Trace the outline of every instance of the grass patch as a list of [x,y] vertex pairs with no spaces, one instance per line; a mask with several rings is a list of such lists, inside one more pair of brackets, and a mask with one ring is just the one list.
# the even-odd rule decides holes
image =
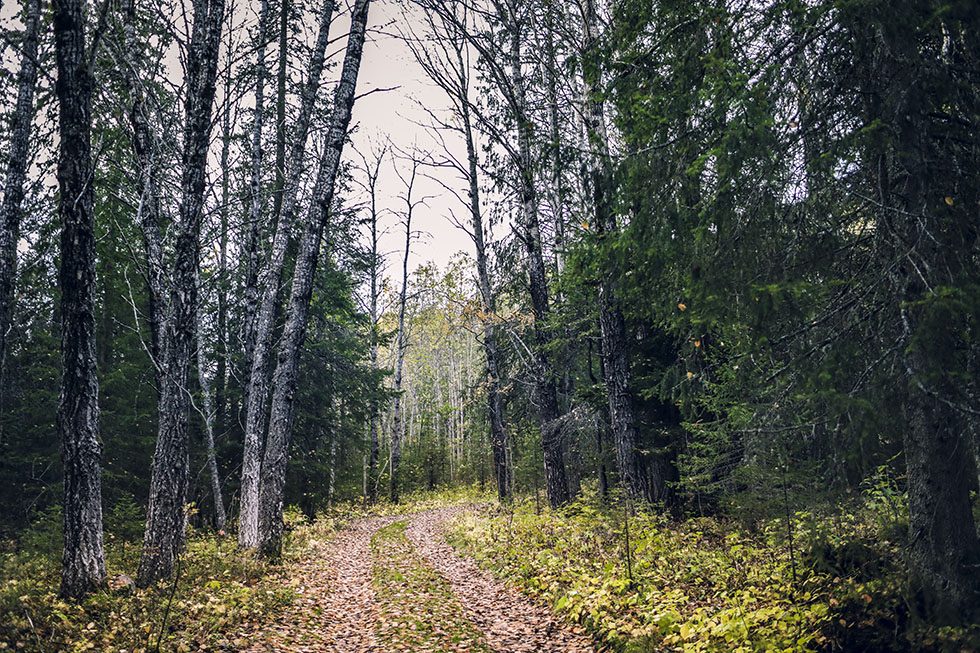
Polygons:
[[465,615],[462,606],[453,594],[448,584],[424,562],[405,535],[407,521],[399,521],[377,531],[371,539],[372,569],[372,581],[376,592],[379,614],[377,633],[380,643],[396,650],[443,651],[472,651],[478,653],[491,653],[481,631]]

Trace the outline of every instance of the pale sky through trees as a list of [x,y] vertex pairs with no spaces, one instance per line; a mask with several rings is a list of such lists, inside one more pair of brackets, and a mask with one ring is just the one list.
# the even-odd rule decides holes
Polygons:
[[[366,154],[389,139],[394,147],[408,152],[416,144],[423,150],[435,148],[432,137],[419,123],[426,122],[426,115],[416,102],[424,102],[430,109],[437,110],[445,105],[443,93],[428,83],[406,46],[398,36],[399,25],[404,22],[406,4],[400,0],[385,0],[372,5],[369,31],[359,83],[358,100],[354,109],[352,142],[357,151]],[[438,183],[421,178],[416,189],[419,196],[431,196],[428,207],[419,210],[415,218],[420,237],[414,241],[410,265],[412,270],[429,260],[442,267],[459,251],[471,252],[472,244],[466,233],[455,227],[448,218],[450,210],[459,210],[458,203]],[[401,204],[399,197],[402,187],[389,156],[379,181],[379,208],[399,210]],[[348,3],[344,2],[339,8],[343,13],[335,17],[331,37],[334,41],[332,63],[338,65],[342,54],[343,37],[349,25]],[[399,219],[386,211],[381,220],[385,230],[381,251],[389,254],[402,248],[400,229],[392,229]],[[19,23],[17,4],[5,3],[0,9],[0,20],[11,26]],[[437,174],[448,185],[462,189],[464,184],[447,171],[432,171],[426,174]],[[3,61],[12,66],[18,57],[15,48],[4,48]],[[333,88],[337,70],[325,74],[324,93]],[[360,162],[360,156],[352,148],[344,153],[345,162]],[[212,136],[212,158],[216,163],[219,133],[217,129]],[[315,32],[312,14],[307,14],[306,32]],[[251,26],[256,19],[249,8],[249,15],[238,18]],[[251,105],[251,97],[241,99],[240,111]],[[367,94],[374,89],[392,89]]]
[[[365,48],[359,91],[362,95],[373,89],[399,87],[392,91],[374,93],[358,100],[354,113],[354,120],[358,126],[352,142],[358,150],[367,154],[373,144],[379,144],[389,137],[395,147],[408,150],[416,143],[422,150],[434,148],[431,136],[419,125],[428,119],[416,102],[421,101],[431,108],[443,107],[445,103],[443,92],[428,83],[408,48],[398,37],[399,22],[404,20],[401,1],[386,0],[372,7],[370,41]],[[471,253],[472,244],[466,233],[454,226],[448,217],[450,209],[459,212],[457,201],[435,182],[421,179],[416,192],[420,196],[432,196],[427,208],[420,209],[412,219],[423,236],[414,242],[410,267],[414,268],[428,260],[442,266],[459,250]],[[401,209],[401,184],[390,161],[384,168],[379,183],[379,203],[382,207]],[[403,247],[401,230],[389,228],[398,220],[394,215],[385,215],[382,221],[388,231],[382,242],[383,252],[390,253]],[[464,189],[464,184],[445,171],[431,171],[441,175],[445,184]],[[348,161],[360,160],[352,150],[344,154]]]

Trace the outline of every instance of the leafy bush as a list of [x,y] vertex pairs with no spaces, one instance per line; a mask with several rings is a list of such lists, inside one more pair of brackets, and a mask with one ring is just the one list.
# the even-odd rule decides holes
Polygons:
[[557,611],[586,627],[600,643],[616,651],[724,651],[913,650],[967,646],[971,633],[964,631],[929,632],[908,623],[902,597],[904,578],[901,544],[883,538],[873,509],[826,516],[800,512],[792,516],[792,548],[785,520],[764,521],[759,536],[750,536],[733,523],[705,517],[672,524],[662,515],[644,512],[631,516],[588,498],[555,513],[535,514],[532,504],[518,502],[511,511],[465,516],[451,530],[450,541],[499,575],[516,583],[521,590],[551,603]]
[[[51,532],[53,516],[46,515],[21,541],[19,552],[5,554],[0,562],[0,648],[27,651],[145,651],[157,649],[175,651],[197,650],[222,643],[228,633],[243,621],[260,618],[292,600],[292,592],[277,581],[277,569],[258,561],[254,556],[238,554],[234,540],[193,533],[181,558],[176,588],[169,581],[147,589],[102,590],[75,604],[58,598],[60,552],[48,545],[60,538],[60,517],[56,536]],[[125,571],[137,568],[139,547],[126,544],[128,538],[106,533],[107,561],[110,579]]]

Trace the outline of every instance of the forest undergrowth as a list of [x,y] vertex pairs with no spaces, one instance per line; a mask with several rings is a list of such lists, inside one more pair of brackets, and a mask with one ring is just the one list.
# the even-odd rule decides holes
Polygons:
[[[626,510],[621,497],[602,499],[587,485],[577,501],[558,511],[544,510],[529,496],[497,508],[476,487],[414,494],[398,505],[383,502],[371,507],[348,503],[334,505],[311,522],[295,509],[287,510],[287,534],[282,561],[273,564],[237,550],[233,537],[201,529],[192,531],[175,580],[139,590],[128,582],[140,555],[138,509],[122,506],[111,513],[107,542],[110,586],[73,605],[56,595],[60,545],[60,514],[49,510],[20,540],[3,542],[0,574],[0,649],[28,651],[148,651],[236,650],[248,643],[234,639],[243,626],[271,622],[298,598],[286,579],[302,564],[310,541],[334,538],[347,522],[361,517],[407,515],[463,503],[473,507],[452,523],[446,537],[456,549],[525,593],[550,605],[565,620],[583,626],[603,650],[636,653],[651,651],[971,651],[980,646],[980,627],[932,628],[912,619],[905,561],[907,501],[892,480],[882,476],[851,502],[748,521],[722,515],[678,519],[648,510]],[[379,606],[377,636],[388,644],[434,646],[439,650],[482,650],[483,641],[444,581],[420,560],[405,537],[405,521],[396,521],[373,535],[372,552],[387,554],[392,564],[374,564],[373,583]],[[438,616],[423,623],[410,623],[401,617],[422,614]]]
[[581,624],[607,650],[640,653],[650,651],[709,651],[746,653],[752,651],[970,651],[980,646],[980,627],[933,628],[911,619],[905,558],[907,511],[904,498],[888,480],[879,480],[850,505],[833,505],[747,523],[723,517],[698,517],[680,521],[646,510],[626,512],[620,500],[601,501],[595,491],[587,491],[563,511],[539,511],[532,499],[516,500],[511,507],[465,514],[450,529],[449,542],[497,575],[517,585],[522,591],[547,602],[568,620]]
[[484,497],[469,489],[412,494],[398,506],[383,502],[369,508],[357,503],[340,503],[321,512],[311,523],[296,509],[286,511],[287,535],[280,563],[270,563],[253,554],[238,550],[234,536],[203,530],[191,530],[175,579],[141,590],[132,584],[141,551],[142,515],[135,505],[122,506],[110,512],[106,540],[109,586],[79,602],[69,602],[57,597],[61,544],[61,516],[58,510],[46,511],[20,539],[0,544],[0,650],[36,652],[114,651],[119,652],[234,650],[245,643],[235,641],[232,634],[242,625],[274,619],[277,612],[286,608],[297,598],[285,581],[292,565],[301,565],[309,541],[333,538],[343,525],[356,518],[419,512],[465,501],[474,502]]

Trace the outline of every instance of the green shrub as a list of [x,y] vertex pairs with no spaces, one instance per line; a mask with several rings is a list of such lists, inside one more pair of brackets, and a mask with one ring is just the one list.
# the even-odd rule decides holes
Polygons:
[[[133,653],[155,649],[159,639],[161,650],[178,651],[197,650],[220,643],[237,624],[264,617],[292,600],[292,592],[278,579],[278,568],[266,565],[253,556],[238,554],[234,540],[192,533],[180,562],[179,576],[171,603],[172,583],[167,581],[151,588],[123,592],[104,589],[75,604],[58,598],[60,547],[54,552],[53,512],[43,517],[21,541],[19,552],[6,555],[0,564],[0,648],[27,651],[117,651],[125,649]],[[110,533],[106,539],[109,578],[121,573],[132,573],[138,561],[139,548]]]
[[486,513],[460,518],[449,535],[452,543],[525,592],[546,601],[567,618],[586,627],[609,650],[637,653],[648,651],[778,651],[967,649],[976,633],[965,630],[934,632],[908,624],[902,597],[905,577],[901,545],[881,537],[878,523],[866,509],[823,516],[802,511],[791,516],[793,547],[785,519],[763,521],[757,534],[750,535],[734,523],[706,517],[675,523],[660,514],[642,512],[627,519],[622,510],[606,508],[597,502],[580,500],[562,511],[535,514],[532,504],[517,501],[512,512]]

